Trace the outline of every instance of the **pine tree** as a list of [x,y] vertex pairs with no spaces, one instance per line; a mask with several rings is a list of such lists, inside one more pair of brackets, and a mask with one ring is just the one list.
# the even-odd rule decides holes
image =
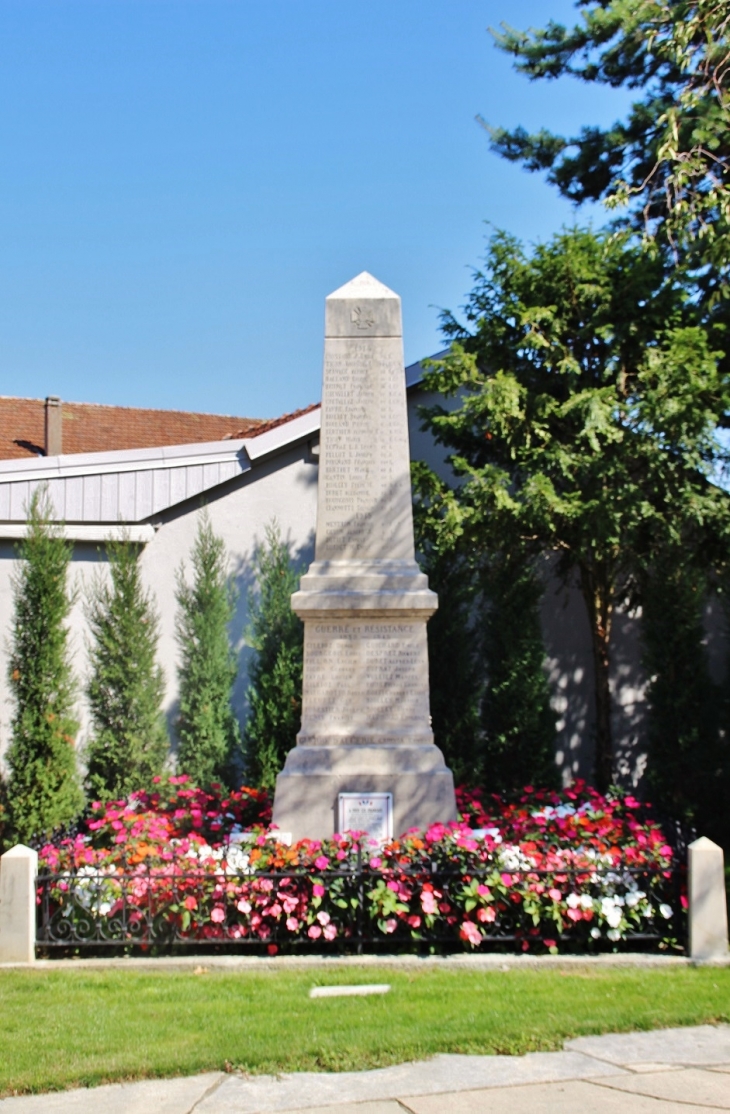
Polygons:
[[515,539],[525,554],[554,553],[556,574],[580,586],[591,632],[596,724],[596,785],[605,790],[619,770],[613,744],[610,675],[611,632],[616,603],[638,589],[642,569],[671,537],[684,536],[699,562],[711,538],[714,552],[727,554],[730,531],[730,497],[713,481],[730,457],[716,430],[728,423],[730,392],[708,333],[697,320],[697,309],[660,256],[645,253],[631,236],[571,228],[527,253],[519,242],[502,232],[491,238],[484,272],[478,272],[463,324],[447,313],[443,323],[453,348],[424,378],[426,389],[460,399],[454,410],[436,405],[424,414],[437,440],[451,450],[451,464],[460,481],[452,488],[432,476],[428,505],[431,525],[442,549],[452,544],[490,554],[509,551]]
[[86,614],[94,641],[90,651],[92,670],[87,690],[94,730],[87,752],[87,782],[90,793],[101,799],[119,798],[150,784],[152,777],[160,773],[168,750],[168,740],[161,709],[164,686],[163,672],[156,662],[159,622],[152,598],[142,587],[138,548],[127,537],[117,542],[108,541],[109,580],[98,578],[92,588]]
[[245,732],[247,777],[256,784],[271,789],[288,752],[295,744],[301,718],[303,643],[303,624],[291,609],[291,594],[298,589],[300,572],[292,564],[288,546],[281,538],[278,525],[274,522],[266,528],[264,543],[256,547],[254,566],[258,590],[249,600],[250,619],[247,639],[256,653],[249,671],[250,685],[248,692],[249,712]]
[[7,790],[8,828],[12,842],[48,836],[56,829],[73,821],[83,804],[74,747],[78,725],[72,716],[75,687],[69,656],[67,621],[72,602],[66,587],[71,551],[60,530],[51,525],[51,507],[46,490],[38,489],[33,493],[28,512],[26,537],[19,547],[21,564],[13,582],[14,618],[9,665],[9,676],[15,707],[12,723],[12,739],[7,755],[9,778]]
[[177,724],[179,770],[190,775],[195,784],[206,787],[217,780],[233,784],[240,743],[239,727],[231,705],[231,692],[237,673],[236,657],[230,646],[228,626],[234,612],[234,596],[226,574],[227,557],[223,540],[214,534],[208,514],[204,512],[201,516],[192,552],[193,584],[188,586],[181,566],[177,576],[177,598],[179,609],[176,627],[181,656],[178,672],[180,692],[180,712]]

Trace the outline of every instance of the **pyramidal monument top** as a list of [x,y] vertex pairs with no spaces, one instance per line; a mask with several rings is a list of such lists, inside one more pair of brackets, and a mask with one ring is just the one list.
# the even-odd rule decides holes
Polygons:
[[327,296],[327,300],[338,299],[376,299],[387,298],[400,300],[399,295],[383,284],[367,271],[363,271],[348,282]]
[[401,301],[400,297],[368,272],[362,272],[328,296],[325,303],[325,337],[358,339],[374,337],[398,338],[402,346]]

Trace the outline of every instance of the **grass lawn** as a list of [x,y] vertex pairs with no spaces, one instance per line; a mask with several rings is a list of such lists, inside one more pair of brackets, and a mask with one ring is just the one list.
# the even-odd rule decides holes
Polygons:
[[[506,1053],[559,1049],[565,1039],[576,1035],[730,1020],[730,969],[700,968],[598,970],[586,967],[574,970],[490,971],[394,968],[228,971],[61,970],[0,970],[0,1095],[155,1076],[168,1076],[239,1067],[251,1072],[358,1069],[389,1064],[441,1052]],[[387,982],[393,987],[387,996],[367,998],[308,999],[313,984]]]

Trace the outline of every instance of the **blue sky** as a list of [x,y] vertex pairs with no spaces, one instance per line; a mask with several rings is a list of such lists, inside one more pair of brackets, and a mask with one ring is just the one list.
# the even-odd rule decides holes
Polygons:
[[493,156],[475,114],[495,123],[571,131],[586,123],[607,123],[621,115],[628,101],[623,92],[587,88],[572,81],[530,84],[493,45],[486,28],[505,20],[519,28],[574,16],[566,0],[90,0],[1,0],[0,16],[0,393],[36,397],[53,393],[69,400],[175,408],[268,417],[302,406],[320,397],[324,296],[360,271],[368,269],[403,298],[406,361],[410,362],[439,349],[438,308],[461,305],[483,251],[486,221],[533,241],[574,220],[573,211],[539,178]]

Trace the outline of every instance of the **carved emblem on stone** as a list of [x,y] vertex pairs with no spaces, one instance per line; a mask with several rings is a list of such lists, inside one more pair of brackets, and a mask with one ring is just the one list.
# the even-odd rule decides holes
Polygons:
[[374,317],[369,315],[368,312],[363,310],[363,307],[358,305],[353,308],[351,312],[351,320],[357,329],[365,330],[371,328],[375,322]]

